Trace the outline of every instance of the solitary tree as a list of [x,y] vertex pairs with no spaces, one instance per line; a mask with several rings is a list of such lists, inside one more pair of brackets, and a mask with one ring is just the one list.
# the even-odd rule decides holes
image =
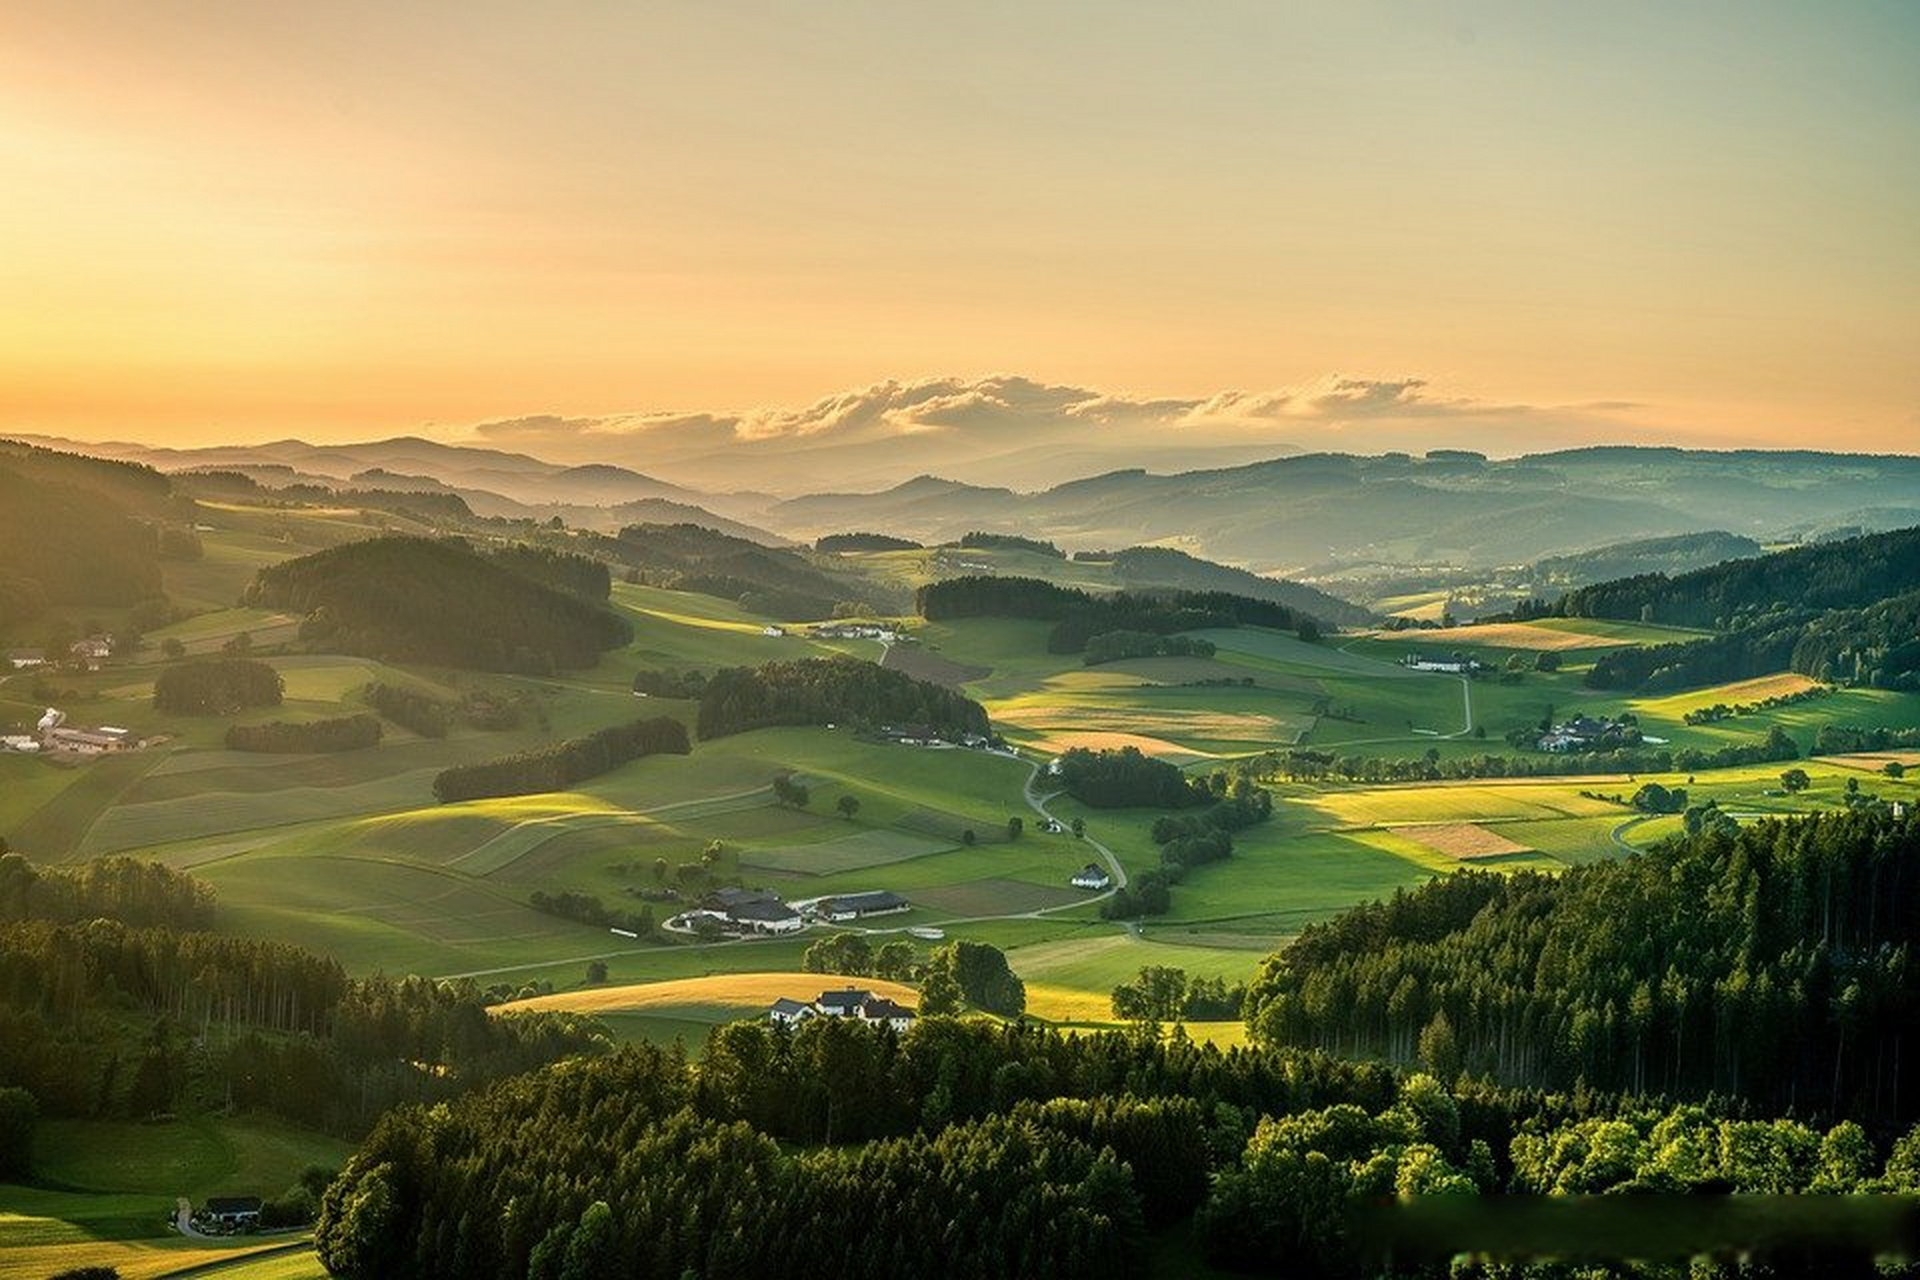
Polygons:
[[1810,778],[1804,769],[1796,767],[1784,771],[1780,776],[1781,785],[1790,794],[1797,793],[1806,789],[1810,786]]
[[1889,761],[1883,767],[1883,772],[1888,778],[1898,780],[1904,777],[1906,770],[1905,765],[1899,761]]
[[608,978],[608,967],[603,960],[593,960],[588,963],[586,971],[586,981],[590,984],[598,984],[606,982]]
[[1022,818],[1016,815],[1009,818],[1007,824],[1007,832],[1009,840],[1017,840],[1024,832],[1024,822]]
[[183,657],[186,651],[184,643],[178,637],[168,637],[162,644],[162,652],[165,657],[171,660]]
[[857,797],[849,793],[841,795],[836,804],[836,808],[845,819],[851,821],[861,807],[861,803]]
[[1073,836],[1077,838],[1084,836],[1085,832],[1085,822],[1083,818],[1077,816],[1071,821],[1070,828]]

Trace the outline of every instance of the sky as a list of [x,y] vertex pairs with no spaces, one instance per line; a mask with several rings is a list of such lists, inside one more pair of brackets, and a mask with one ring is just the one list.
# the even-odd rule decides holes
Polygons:
[[1590,440],[1920,452],[1920,6],[1912,3],[1125,3],[325,3],[0,3],[0,430],[172,444],[424,434],[584,454],[637,446],[658,423],[728,423],[712,437],[804,429],[821,405],[917,385],[1069,387],[1083,401],[1213,407],[1207,437],[1365,450],[1419,440],[1506,452]]

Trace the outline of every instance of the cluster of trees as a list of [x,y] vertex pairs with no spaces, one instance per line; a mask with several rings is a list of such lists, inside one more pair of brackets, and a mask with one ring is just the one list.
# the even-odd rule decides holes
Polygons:
[[1272,797],[1246,774],[1217,770],[1209,776],[1188,781],[1191,792],[1213,802],[1202,813],[1164,815],[1154,822],[1150,835],[1159,847],[1160,866],[1144,873],[1114,892],[1101,907],[1104,919],[1128,919],[1165,914],[1171,908],[1171,890],[1194,868],[1229,858],[1233,851],[1232,833],[1268,819],[1272,810]]
[[805,972],[872,977],[921,984],[920,1014],[927,1017],[958,1012],[963,1003],[1008,1018],[1018,1018],[1025,1012],[1025,985],[1012,971],[1002,950],[989,944],[961,940],[936,948],[923,963],[911,941],[893,938],[876,949],[865,935],[842,931],[813,943],[804,954],[802,964]]
[[591,602],[603,603],[610,598],[611,575],[606,563],[593,557],[548,547],[523,543],[505,543],[486,547],[484,554],[491,561],[537,583],[558,589]]
[[277,721],[256,725],[233,725],[226,731],[225,744],[229,750],[270,753],[337,752],[376,746],[382,737],[382,727],[376,715],[357,714],[351,716],[296,723]]
[[1112,989],[1111,1004],[1115,1017],[1131,1021],[1162,1023],[1190,1020],[1232,1020],[1240,1017],[1245,994],[1245,983],[1227,984],[1223,978],[1197,978],[1174,966],[1143,966],[1133,978]]
[[136,926],[158,926],[181,930],[202,930],[213,926],[214,894],[204,882],[162,863],[121,856],[96,858],[72,867],[37,866],[19,853],[0,852],[0,922],[11,923],[32,920],[66,924],[105,918]]
[[194,715],[228,715],[249,707],[278,706],[283,702],[284,683],[280,675],[265,662],[241,657],[200,658],[167,666],[155,678],[153,701],[155,709],[166,713]]
[[364,688],[363,696],[379,715],[423,737],[444,738],[451,727],[457,705],[412,688],[384,682],[372,682]]
[[1827,685],[1814,685],[1790,693],[1770,696],[1750,702],[1731,704],[1721,702],[1687,711],[1682,718],[1685,724],[1692,725],[1708,724],[1787,706],[1796,705],[1829,696],[1835,691]]
[[1551,875],[1460,873],[1316,925],[1266,962],[1249,991],[1250,1025],[1264,1043],[1313,1046],[1407,1063],[1418,1058],[1444,1074],[1463,1069],[1530,1086],[1662,1091],[1676,1097],[1737,1096],[1770,1106],[1811,1106],[1850,1116],[1906,1120],[1920,1110],[1920,1099],[1898,1089],[1899,1069],[1916,1014],[1911,956],[1920,937],[1920,820],[1892,818],[1877,806],[1786,822],[1768,821],[1730,829],[1718,822],[1643,854]]
[[954,690],[851,657],[831,657],[769,663],[757,668],[727,668],[714,673],[701,694],[697,723],[699,736],[705,740],[771,726],[843,724],[867,726],[889,723],[924,725],[950,735],[989,733],[988,715],[977,702]]
[[704,672],[697,670],[674,671],[662,669],[645,669],[635,673],[632,684],[633,691],[651,696],[685,700],[697,700],[705,690],[709,678]]
[[530,904],[539,911],[599,928],[618,928],[646,937],[653,935],[654,923],[651,907],[643,905],[636,911],[608,907],[595,895],[573,891],[553,893],[537,890],[531,895]]
[[962,549],[1023,551],[1063,559],[1067,558],[1057,545],[1052,542],[1011,534],[971,531],[961,536],[956,545]]
[[1308,781],[1335,778],[1348,781],[1388,782],[1486,778],[1566,776],[1617,773],[1689,773],[1798,759],[1801,749],[1779,725],[1773,725],[1762,740],[1729,744],[1711,749],[1634,747],[1603,751],[1555,753],[1522,757],[1486,754],[1442,758],[1435,748],[1419,757],[1385,757],[1345,755],[1310,749],[1266,753],[1247,762],[1263,778]]
[[1211,658],[1216,652],[1216,645],[1202,638],[1180,635],[1163,635],[1132,631],[1117,631],[1099,634],[1088,639],[1083,654],[1083,665],[1097,665],[1132,658],[1167,656]]
[[1137,747],[1096,750],[1072,747],[1059,758],[1057,772],[1069,796],[1093,808],[1149,807],[1175,809],[1208,803],[1215,797],[1204,784],[1190,779],[1176,765],[1145,755]]
[[454,667],[535,674],[594,665],[600,652],[629,642],[632,632],[626,621],[576,594],[533,579],[456,539],[387,537],[346,544],[261,569],[245,594],[247,604],[303,613],[301,638],[318,646],[390,660],[430,662]]
[[1206,628],[1253,626],[1299,631],[1311,616],[1279,603],[1220,591],[1147,593],[1122,592],[1099,596],[1036,579],[1019,577],[969,576],[925,584],[916,591],[915,610],[930,621],[982,616],[1035,619],[1055,622],[1048,639],[1049,653],[1083,652],[1093,637],[1119,630],[1162,635]]
[[1685,788],[1668,788],[1657,782],[1648,782],[1639,787],[1634,794],[1630,803],[1633,808],[1647,814],[1665,814],[1680,813],[1688,809],[1688,793]]
[[810,944],[802,956],[802,968],[805,972],[873,977],[900,982],[916,981],[925,974],[918,949],[906,938],[893,938],[876,948],[865,934],[841,931]]
[[922,549],[924,545],[911,539],[886,534],[867,532],[848,532],[823,536],[815,541],[815,550],[827,553],[845,553],[878,552]]
[[657,717],[601,729],[582,736],[479,763],[453,766],[438,773],[433,784],[434,795],[441,803],[564,790],[625,763],[652,754],[689,754],[691,747],[684,724],[670,717]]

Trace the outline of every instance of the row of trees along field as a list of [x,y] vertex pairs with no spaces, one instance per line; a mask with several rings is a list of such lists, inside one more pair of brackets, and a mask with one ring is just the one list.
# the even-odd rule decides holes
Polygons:
[[952,736],[990,733],[987,714],[981,706],[960,692],[858,659],[840,656],[769,663],[757,668],[729,668],[715,672],[701,688],[697,724],[699,738],[707,740],[754,729],[776,726],[842,724],[871,727],[887,723],[924,726]]
[[915,607],[920,616],[932,621],[988,616],[1054,621],[1048,640],[1049,653],[1082,653],[1095,636],[1124,631],[1163,635],[1206,628],[1255,626],[1298,631],[1316,638],[1322,628],[1311,616],[1276,602],[1222,592],[1117,593],[1101,596],[1037,579],[970,575],[926,584],[917,589]]
[[[1708,749],[1635,746],[1598,751],[1516,756],[1484,754],[1444,757],[1433,747],[1419,757],[1345,755],[1310,748],[1268,752],[1245,760],[1240,767],[1265,780],[1311,781],[1332,778],[1363,782],[1431,781],[1482,778],[1570,776],[1590,774],[1696,772],[1794,760],[1802,756],[1800,745],[1778,725],[1772,725],[1763,738]],[[1840,728],[1837,736],[1817,737],[1813,754],[1885,748],[1830,746],[1838,741],[1873,741],[1879,736],[1869,730]]]
[[604,1029],[591,1020],[564,1014],[489,1015],[488,996],[473,983],[445,984],[422,979],[349,978],[337,962],[278,942],[210,933],[214,897],[204,884],[162,865],[118,857],[67,869],[39,869],[17,855],[0,856],[0,1086],[27,1089],[42,1116],[125,1118],[214,1109],[256,1109],[339,1134],[361,1135],[381,1112],[399,1103],[445,1099],[477,1084],[607,1045]]
[[605,728],[582,736],[473,764],[452,766],[436,775],[433,785],[434,796],[442,803],[563,790],[636,759],[655,754],[689,754],[691,747],[684,724],[670,717],[658,717]]
[[[246,604],[302,613],[302,638],[331,649],[389,660],[427,662],[463,668],[543,673],[554,669],[592,667],[601,651],[629,642],[630,624],[582,596],[528,576],[531,552],[483,555],[461,540],[389,537],[350,543],[261,569],[246,592]],[[571,561],[555,560],[556,572]]]
[[335,752],[367,748],[378,744],[382,736],[380,720],[372,714],[357,715],[302,722],[275,721],[264,724],[229,726],[224,742],[229,750],[269,753]]
[[[827,1018],[791,1030],[759,1020],[716,1028],[693,1062],[676,1050],[639,1046],[545,1070],[438,1108],[408,1108],[388,1116],[327,1192],[316,1242],[323,1261],[340,1277],[560,1277],[614,1275],[1126,1277],[1145,1269],[1145,1234],[1188,1219],[1208,1261],[1272,1274],[1365,1275],[1352,1208],[1407,1197],[1640,1189],[1813,1193],[1920,1189],[1920,1135],[1745,1116],[1722,1104],[1684,1106],[1595,1093],[1552,1094],[1416,1075],[1284,1048],[1221,1049],[1148,1034],[1066,1035],[1029,1026],[928,1017],[904,1035]],[[1736,1275],[1702,1262],[1692,1275]]]
[[1461,873],[1313,926],[1265,964],[1249,991],[1249,1024],[1260,1041],[1427,1063],[1444,1074],[1464,1070],[1527,1086],[1659,1091],[1679,1098],[1740,1097],[1770,1109],[1793,1106],[1875,1121],[1904,1121],[1920,1113],[1920,1095],[1899,1089],[1900,1065],[1915,1034],[1912,959],[1920,933],[1920,822],[1873,807],[1794,820],[1711,827],[1640,855],[1570,870],[1562,875]]
[[167,665],[154,680],[154,708],[165,713],[191,715],[226,715],[248,708],[281,705],[285,681],[269,664],[249,658],[224,657],[191,660]]
[[462,723],[484,730],[505,730],[519,727],[529,709],[545,729],[547,718],[536,702],[525,694],[507,695],[492,691],[474,690],[457,699],[442,698],[412,687],[388,682],[372,682],[363,688],[362,697],[382,717],[426,738],[444,738],[452,727]]

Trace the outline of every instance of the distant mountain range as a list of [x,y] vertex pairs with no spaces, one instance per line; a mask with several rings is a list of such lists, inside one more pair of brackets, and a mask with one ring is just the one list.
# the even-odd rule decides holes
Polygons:
[[751,490],[703,491],[621,466],[558,464],[520,453],[406,437],[354,444],[316,445],[292,439],[261,445],[184,449],[35,439],[35,443],[139,462],[167,471],[215,468],[242,471],[268,485],[311,483],[458,493],[480,515],[544,519],[610,532],[638,523],[695,524],[768,546],[856,529],[942,542],[977,529],[1047,538],[1069,551],[1161,544],[1257,572],[1311,575],[1351,564],[1510,566],[1626,543],[1711,532],[1757,541],[1810,539],[1920,524],[1920,457],[1634,447],[1583,448],[1495,461],[1460,449],[1372,456],[1320,453],[1157,474],[1141,467],[1055,481],[1071,446],[1058,440],[1033,445],[1032,483],[991,486],[926,474],[886,488],[779,497]]

